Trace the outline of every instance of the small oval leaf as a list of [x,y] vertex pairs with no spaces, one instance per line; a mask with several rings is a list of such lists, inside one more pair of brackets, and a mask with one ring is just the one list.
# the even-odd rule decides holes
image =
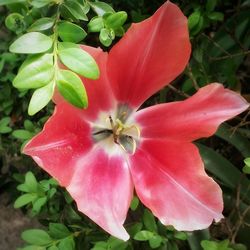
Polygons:
[[100,16],[102,16],[106,13],[115,13],[114,9],[108,4],[104,2],[99,1],[97,2],[89,2],[90,5],[93,10]]
[[77,1],[73,1],[69,0],[71,1],[65,1],[63,5],[70,13],[74,18],[85,21],[88,21],[88,17],[86,16],[84,7],[79,3]]
[[14,208],[18,208],[22,207],[35,200],[38,197],[34,194],[32,194],[28,193],[28,194],[21,195],[21,196],[17,198],[14,204]]
[[100,33],[99,36],[100,41],[104,46],[109,47],[112,43],[112,35],[110,34],[110,30],[105,28],[103,28]]
[[140,241],[147,241],[153,237],[154,237],[154,233],[151,232],[146,230],[142,230],[135,234],[134,239]]
[[66,66],[73,71],[87,78],[93,79],[97,79],[99,76],[99,69],[97,64],[95,61],[92,56],[82,49],[74,48],[70,48],[59,51],[59,56],[64,65]]
[[79,108],[86,108],[88,104],[87,96],[85,88],[80,78],[74,73],[70,71],[66,70],[60,70],[58,73],[57,86],[59,91],[64,98],[73,105]]
[[103,27],[104,29],[104,22],[102,17],[96,16],[97,17],[93,17],[90,21],[87,26],[88,26],[88,31],[91,32],[100,32]]
[[6,17],[5,22],[6,27],[10,30],[16,32],[22,32],[24,29],[25,28],[24,17],[18,13],[12,13]]
[[29,104],[28,110],[28,114],[32,116],[38,112],[48,104],[51,99],[53,95],[53,86],[54,86],[53,82],[52,82],[47,85],[43,87],[36,90],[35,91],[33,94]]
[[79,26],[75,24],[68,22],[64,21],[66,22],[61,22],[58,26],[58,34],[62,41],[66,42],[70,42],[77,43],[84,39],[86,37],[87,33]]
[[115,29],[120,27],[126,22],[127,18],[127,13],[124,11],[121,11],[117,12],[108,16],[105,21],[106,26],[110,28]]
[[23,232],[21,236],[23,240],[30,244],[32,244],[42,246],[46,245],[52,242],[52,240],[51,238],[46,231],[38,229],[31,229]]
[[39,32],[32,32],[25,34],[20,37],[15,41],[12,43],[9,49],[12,53],[34,54],[44,52],[48,50],[52,47],[52,39],[49,37]]
[[53,18],[43,17],[45,18],[41,18],[37,20],[30,26],[28,30],[31,31],[41,31],[49,29],[53,27],[55,20]]
[[14,77],[13,83],[14,87],[21,89],[27,89],[38,88],[44,86],[50,82],[53,77],[54,73],[53,60],[53,55],[51,54],[44,54],[42,55],[37,55],[26,59],[20,69],[19,72],[15,78]]

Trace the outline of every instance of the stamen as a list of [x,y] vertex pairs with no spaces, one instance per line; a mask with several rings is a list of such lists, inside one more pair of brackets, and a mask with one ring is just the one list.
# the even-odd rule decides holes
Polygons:
[[105,129],[96,127],[92,133],[94,141],[98,142],[103,140],[109,138],[110,143],[112,143],[112,139],[115,144],[116,144],[120,146],[125,152],[130,154],[134,154],[136,150],[137,143],[140,137],[140,131],[139,127],[135,125],[127,126],[124,122],[127,118],[127,113],[128,112],[125,111],[121,112],[119,117],[114,120],[113,119],[111,115],[110,115],[106,118],[106,122],[110,123],[109,127],[111,128]]
[[93,138],[95,142],[98,142],[103,140],[107,138],[114,133],[113,132],[113,131],[109,129],[106,129],[94,128],[94,130],[92,134],[92,138]]
[[136,143],[135,139],[131,136],[125,135],[121,135],[119,138],[119,144],[123,150],[127,153],[132,154],[134,154],[136,150]]
[[110,114],[109,116],[109,119],[111,126],[112,129],[114,129],[114,123],[112,118]]

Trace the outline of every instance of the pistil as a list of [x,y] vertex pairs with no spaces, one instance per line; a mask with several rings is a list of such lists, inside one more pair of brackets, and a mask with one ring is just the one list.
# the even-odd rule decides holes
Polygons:
[[137,143],[140,137],[140,132],[139,128],[135,125],[128,126],[125,124],[119,119],[118,118],[114,121],[111,115],[109,115],[107,119],[108,120],[110,124],[109,128],[105,129],[101,128],[95,128],[92,134],[95,141],[97,142],[102,141],[111,137],[112,135],[112,139],[114,143],[118,145],[126,152],[130,154],[134,154],[136,149]]

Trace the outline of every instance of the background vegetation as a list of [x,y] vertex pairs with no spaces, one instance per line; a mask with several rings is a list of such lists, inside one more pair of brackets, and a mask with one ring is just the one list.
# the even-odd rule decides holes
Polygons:
[[[80,55],[93,66],[83,72],[78,72],[68,61],[78,49],[77,43],[99,46],[108,51],[122,35],[132,22],[138,22],[150,16],[165,1],[121,0],[101,2],[85,0],[0,0],[0,173],[0,201],[3,193],[7,194],[14,207],[22,210],[24,216],[36,217],[44,229],[31,229],[23,232],[20,236],[24,241],[22,250],[56,250],[91,249],[96,250],[149,249],[174,250],[178,249],[205,250],[243,250],[250,246],[250,184],[248,176],[250,172],[249,111],[220,127],[215,136],[197,142],[208,173],[213,176],[223,189],[225,206],[225,219],[206,230],[189,233],[179,232],[170,227],[164,226],[134,197],[125,225],[132,238],[126,243],[111,237],[77,210],[75,204],[65,190],[59,187],[56,182],[34,164],[31,159],[20,153],[20,148],[39,131],[53,110],[53,104],[49,102],[53,94],[53,83],[61,88],[61,93],[74,105],[84,107],[87,103],[67,97],[67,90],[82,98],[85,94],[83,89],[72,89],[70,85],[62,84],[59,79],[45,79],[49,72],[58,69],[53,60],[58,56],[68,66],[70,80],[77,82],[74,72],[92,78],[97,77],[98,73],[93,60],[85,55]],[[191,95],[199,88],[211,82],[221,82],[227,87],[242,94],[250,102],[250,18],[250,0],[199,0],[181,1],[174,1],[178,4],[188,18],[190,34],[193,50],[191,60],[184,73],[174,81],[173,85],[167,87],[149,99],[145,105],[184,99]],[[37,46],[20,46],[27,35],[37,39]],[[35,80],[36,74],[28,68],[34,63],[41,63],[40,78]],[[53,58],[48,58],[45,51],[51,49]],[[66,55],[61,52],[61,47],[69,49]],[[24,89],[21,84],[24,78],[28,87]],[[18,70],[25,59],[22,72]],[[31,56],[39,50],[39,56]]]

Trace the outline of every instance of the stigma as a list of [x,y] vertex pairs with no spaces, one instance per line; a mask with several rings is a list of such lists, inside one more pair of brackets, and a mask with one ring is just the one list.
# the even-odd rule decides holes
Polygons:
[[94,142],[98,143],[99,142],[106,147],[112,147],[116,145],[117,147],[117,145],[125,152],[129,154],[134,154],[138,145],[140,137],[140,130],[138,126],[134,124],[130,124],[127,120],[127,113],[125,112],[120,112],[118,117],[115,120],[110,114],[105,118],[106,126],[99,127],[95,126],[92,131],[92,137],[94,141]]

